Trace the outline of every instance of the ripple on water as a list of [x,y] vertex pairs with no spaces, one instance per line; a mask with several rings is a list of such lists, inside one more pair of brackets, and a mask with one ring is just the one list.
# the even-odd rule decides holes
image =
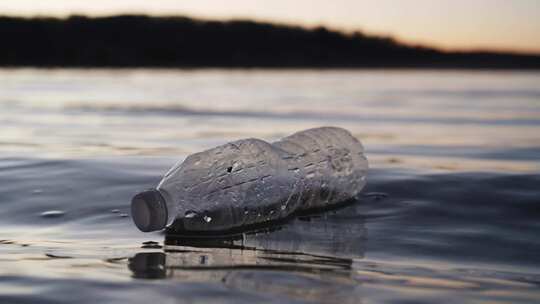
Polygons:
[[41,213],[40,216],[46,218],[54,218],[61,217],[65,215],[65,212],[60,210],[49,210]]
[[[538,204],[540,175],[536,174],[482,173],[453,173],[421,174],[417,172],[392,169],[371,169],[368,186],[357,202],[340,209],[301,217],[272,227],[266,231],[258,230],[228,239],[190,241],[156,233],[144,234],[139,232],[129,218],[129,202],[134,191],[154,185],[169,162],[159,160],[150,167],[143,161],[136,159],[111,162],[102,160],[22,161],[23,165],[0,170],[1,237],[0,242],[0,303],[49,303],[102,302],[190,302],[252,303],[262,299],[274,299],[276,303],[296,303],[300,300],[321,299],[331,302],[441,302],[532,302],[539,297],[538,284],[539,247],[538,234]],[[204,215],[217,219],[217,215],[201,213],[197,218],[204,222]],[[76,295],[66,292],[76,287],[80,293]],[[36,196],[31,189],[46,189]],[[28,290],[17,294],[12,291],[17,288]],[[143,279],[162,279],[159,283]]]

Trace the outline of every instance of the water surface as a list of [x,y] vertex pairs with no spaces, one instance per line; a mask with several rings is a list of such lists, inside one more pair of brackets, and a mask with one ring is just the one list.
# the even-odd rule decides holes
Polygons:
[[[0,303],[144,302],[303,303],[307,302],[344,303],[416,302],[471,303],[532,303],[540,300],[540,220],[539,160],[540,150],[540,74],[519,72],[367,70],[64,70],[0,69],[0,260]],[[139,232],[131,222],[128,202],[137,191],[156,185],[169,167],[191,153],[243,137],[258,137],[271,141],[296,131],[322,125],[334,125],[346,128],[363,141],[371,167],[366,190],[354,203],[328,212],[301,216],[272,227],[238,235],[200,239]]]

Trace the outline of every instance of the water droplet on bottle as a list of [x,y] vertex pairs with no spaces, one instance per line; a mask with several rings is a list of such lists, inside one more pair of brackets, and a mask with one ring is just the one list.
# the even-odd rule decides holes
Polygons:
[[44,191],[41,189],[34,189],[32,192],[32,194],[40,194]]
[[285,210],[287,206],[288,205],[284,204],[283,205],[282,204],[280,208],[282,209],[280,210]]
[[195,211],[189,210],[190,211],[186,211],[184,215],[184,217],[190,219],[190,218],[194,218],[197,214]]
[[212,221],[212,218],[210,216],[206,215],[203,217],[204,221],[208,223]]
[[111,212],[114,213],[120,213],[120,210],[118,209],[112,209]]
[[129,216],[129,215],[125,213],[121,213],[120,215],[119,213],[119,217],[120,217],[124,218]]
[[244,208],[244,213],[245,215],[249,214],[249,210],[246,208]]

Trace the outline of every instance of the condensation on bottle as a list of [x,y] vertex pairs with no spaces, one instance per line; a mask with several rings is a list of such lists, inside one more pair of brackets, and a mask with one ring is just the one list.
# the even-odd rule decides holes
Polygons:
[[299,132],[272,143],[253,138],[239,140],[188,156],[183,162],[179,162],[168,171],[156,188],[139,193],[132,200],[132,217],[137,227],[144,232],[159,230],[172,226],[176,230],[191,232],[218,232],[283,219],[297,211],[330,207],[354,198],[365,186],[368,164],[362,144],[345,129],[334,127],[320,127]]

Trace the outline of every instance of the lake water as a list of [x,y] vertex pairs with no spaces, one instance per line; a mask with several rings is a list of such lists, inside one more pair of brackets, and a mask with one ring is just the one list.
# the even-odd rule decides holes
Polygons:
[[[531,303],[540,301],[540,72],[372,70],[156,70],[0,69],[0,303],[190,303],[194,302],[245,303],[260,302],[283,303],[465,303]],[[169,167],[189,154],[239,138],[254,137],[272,141],[297,131],[325,124],[347,128],[363,142],[371,167],[366,188],[357,201],[338,210],[303,216],[264,230],[215,238],[193,239],[137,231],[129,215],[130,198],[137,192],[156,185]]]

